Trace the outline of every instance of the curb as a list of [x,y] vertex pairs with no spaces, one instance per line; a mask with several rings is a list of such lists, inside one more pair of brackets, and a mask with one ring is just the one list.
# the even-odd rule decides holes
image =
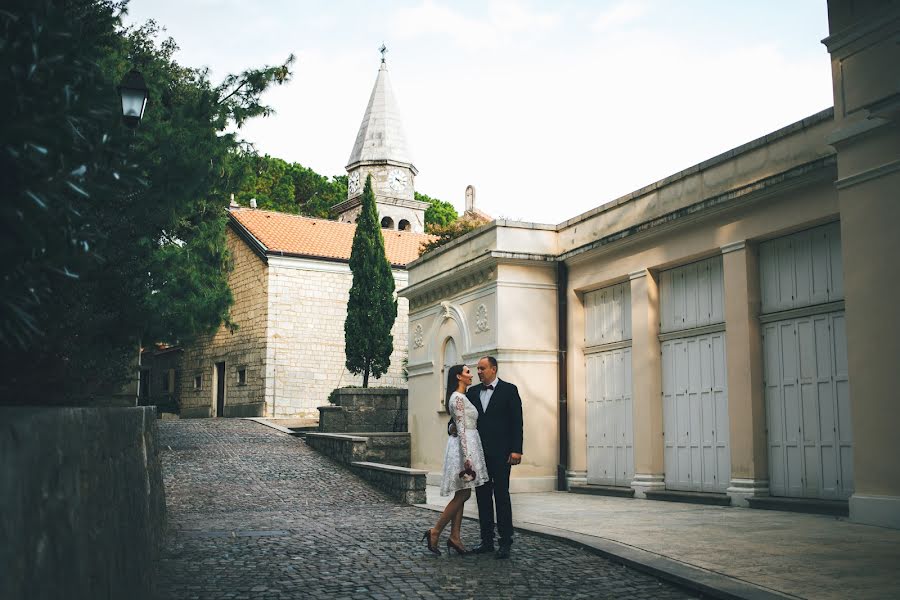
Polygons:
[[[528,522],[514,521],[514,529],[542,537],[568,543],[632,568],[700,594],[705,598],[713,598],[723,600],[795,600],[801,597],[780,592],[685,563],[629,545],[599,537]],[[413,507],[442,513],[443,507],[430,504],[417,504]],[[465,516],[464,518],[475,521],[473,517]]]
[[274,429],[282,433],[296,437],[295,432],[285,427],[271,422],[262,417],[244,417],[243,420],[253,421],[260,424]]

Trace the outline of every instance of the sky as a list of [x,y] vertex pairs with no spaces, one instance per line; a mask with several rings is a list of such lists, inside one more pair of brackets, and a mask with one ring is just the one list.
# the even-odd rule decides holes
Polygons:
[[497,218],[556,224],[833,105],[829,55],[820,41],[828,35],[826,0],[753,1],[539,0],[130,0],[126,24],[155,19],[181,47],[175,58],[184,66],[209,67],[214,81],[247,68],[279,63],[294,54],[293,81],[264,95],[277,114],[245,124],[242,134],[258,151],[312,168],[325,176],[343,174],[379,68],[381,43],[388,45],[387,63],[416,168],[416,191],[450,202],[461,212],[466,185],[475,185],[477,207]]

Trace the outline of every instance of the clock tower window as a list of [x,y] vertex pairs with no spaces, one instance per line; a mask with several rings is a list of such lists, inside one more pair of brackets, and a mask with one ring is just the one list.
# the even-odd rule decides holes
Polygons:
[[394,228],[394,224],[393,220],[389,217],[384,217],[381,221],[381,228],[386,229],[392,229]]

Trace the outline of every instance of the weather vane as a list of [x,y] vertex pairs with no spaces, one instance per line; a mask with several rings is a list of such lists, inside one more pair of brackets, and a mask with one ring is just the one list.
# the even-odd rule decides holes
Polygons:
[[382,55],[381,63],[385,63],[385,55],[388,50],[388,49],[384,43],[382,43],[381,48],[380,46],[379,51]]

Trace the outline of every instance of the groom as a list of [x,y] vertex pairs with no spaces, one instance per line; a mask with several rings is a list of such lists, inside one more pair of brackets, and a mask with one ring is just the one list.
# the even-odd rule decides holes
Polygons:
[[522,403],[516,386],[497,378],[498,364],[493,356],[485,356],[478,361],[477,370],[481,384],[468,388],[467,397],[478,410],[478,428],[484,452],[489,481],[475,489],[478,508],[482,543],[471,550],[475,554],[494,552],[494,506],[496,502],[497,528],[499,535],[499,548],[494,556],[499,559],[509,559],[513,536],[512,513],[509,489],[511,467],[521,463],[523,434]]

